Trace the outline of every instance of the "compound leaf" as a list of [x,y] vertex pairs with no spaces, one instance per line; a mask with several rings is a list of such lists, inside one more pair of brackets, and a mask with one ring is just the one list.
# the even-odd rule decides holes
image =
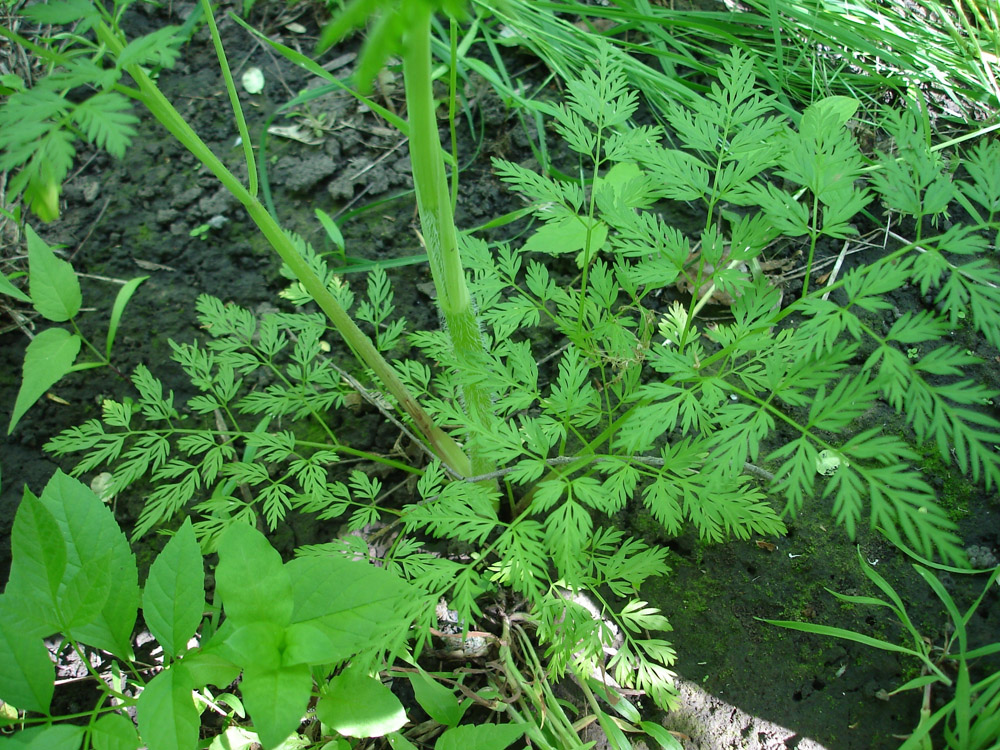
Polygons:
[[133,126],[138,123],[139,119],[130,113],[130,104],[124,96],[114,92],[102,92],[94,95],[77,105],[73,112],[73,118],[80,126],[88,140],[117,158],[122,158],[132,138],[137,132]]

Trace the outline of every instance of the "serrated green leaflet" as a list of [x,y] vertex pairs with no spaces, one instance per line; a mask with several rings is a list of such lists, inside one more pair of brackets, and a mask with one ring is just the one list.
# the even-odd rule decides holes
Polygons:
[[135,750],[141,745],[135,725],[126,715],[114,713],[105,715],[96,721],[91,730],[90,739],[93,750]]
[[243,624],[258,622],[271,622],[282,627],[290,623],[293,607],[292,584],[287,571],[283,568],[280,556],[270,545],[261,533],[243,523],[233,523],[221,538],[219,544],[220,561],[216,571],[216,587],[227,615],[234,623]]
[[194,747],[197,743],[200,722],[198,712],[192,699],[193,681],[181,662],[157,674],[147,685],[139,697],[137,707],[137,721],[142,740],[150,750],[178,750]]
[[317,716],[342,735],[361,738],[379,737],[402,728],[407,720],[405,710],[397,697],[376,678],[370,677],[364,669],[354,666],[350,666],[330,681],[317,705]]
[[75,317],[80,308],[82,300],[80,286],[72,267],[69,263],[56,257],[49,246],[28,226],[25,231],[28,243],[30,289],[33,306],[43,317],[54,322],[63,322]]
[[82,341],[80,337],[62,328],[50,328],[42,331],[31,341],[26,351],[23,367],[21,384],[8,427],[8,434],[12,433],[23,415],[56,383],[71,370],[81,347]]
[[153,563],[144,587],[142,608],[144,620],[163,648],[167,657],[171,659],[186,647],[188,639],[195,634],[205,608],[204,573],[201,551],[195,537],[191,520],[187,519],[173,536]]
[[48,650],[39,633],[26,626],[23,617],[13,610],[27,606],[29,601],[20,596],[14,602],[15,591],[0,596],[0,694],[5,702],[24,710],[48,714],[54,690],[54,673]]
[[435,750],[504,750],[523,736],[525,731],[523,727],[510,724],[484,724],[482,725],[465,725],[446,730],[438,739],[435,744]]
[[294,665],[270,669],[257,666],[248,666],[244,672],[241,689],[247,709],[254,718],[255,727],[264,747],[276,747],[294,732],[305,716],[312,689],[312,679],[308,665]]
[[70,631],[74,637],[87,644],[107,650],[123,659],[131,654],[131,634],[136,619],[139,597],[135,559],[111,512],[88,487],[57,470],[39,499],[55,518],[67,549],[67,564],[58,595],[72,610],[88,614],[87,623],[74,623]]

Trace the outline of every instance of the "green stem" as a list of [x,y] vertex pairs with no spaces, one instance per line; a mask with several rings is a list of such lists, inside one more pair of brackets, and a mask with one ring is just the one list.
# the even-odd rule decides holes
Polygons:
[[239,98],[211,6],[211,0],[202,0],[202,5],[222,72],[236,121],[241,140],[248,172],[249,193],[256,197],[258,190],[258,176],[252,144],[242,108],[239,102]]
[[[474,304],[466,283],[458,245],[458,235],[451,206],[451,197],[441,155],[441,146],[436,119],[431,62],[431,6],[423,0],[412,0],[404,5],[409,11],[403,56],[403,72],[410,131],[409,145],[412,171],[422,230],[438,301],[454,351],[458,372],[471,374],[482,367],[484,348]],[[488,426],[495,421],[490,392],[477,383],[466,382],[463,386],[466,413],[480,424]],[[473,455],[471,459],[476,475],[491,472],[495,463],[486,457]]]
[[[277,253],[328,317],[340,334],[365,365],[371,368],[387,390],[396,398],[401,408],[410,416],[419,432],[427,439],[436,455],[455,472],[463,476],[475,473],[461,447],[437,426],[419,404],[369,339],[355,323],[301,256],[289,237],[271,216],[257,198],[253,196],[201,139],[139,66],[128,66],[126,70],[137,84],[138,92],[130,92],[138,98],[161,124],[219,180],[244,207],[249,215]],[[119,54],[124,47],[123,42],[103,23],[95,27],[99,38],[114,54]]]

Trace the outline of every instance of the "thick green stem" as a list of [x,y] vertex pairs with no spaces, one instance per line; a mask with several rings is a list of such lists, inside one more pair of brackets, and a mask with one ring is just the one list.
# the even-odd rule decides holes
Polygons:
[[[410,131],[411,166],[423,236],[437,293],[438,305],[444,317],[459,371],[471,373],[479,369],[483,360],[484,348],[475,307],[467,286],[460,256],[449,188],[445,173],[435,111],[431,62],[431,6],[421,0],[414,0],[408,4],[411,13],[404,43],[403,72]],[[488,427],[495,419],[490,392],[476,383],[468,382],[462,387],[466,411],[470,418]],[[476,474],[490,473],[495,464],[486,457],[473,455],[472,464]]]
[[[228,169],[195,132],[139,66],[125,68],[135,81],[139,92],[137,97],[166,129],[206,167],[241,203],[275,251],[292,271],[360,359],[373,370],[384,386],[397,400],[400,406],[413,420],[416,427],[431,445],[436,455],[457,474],[467,476],[475,473],[462,448],[433,422],[368,338],[340,305],[296,249],[290,238],[271,216],[266,209]],[[100,24],[97,28],[99,39],[115,53],[120,53],[124,45],[106,25]]]

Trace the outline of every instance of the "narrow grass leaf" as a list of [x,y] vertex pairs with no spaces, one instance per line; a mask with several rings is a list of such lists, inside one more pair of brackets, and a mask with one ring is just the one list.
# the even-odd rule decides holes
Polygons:
[[123,314],[126,306],[140,285],[150,277],[142,276],[129,280],[119,291],[113,305],[109,321],[108,330],[106,339],[105,356],[110,359],[113,343]]

